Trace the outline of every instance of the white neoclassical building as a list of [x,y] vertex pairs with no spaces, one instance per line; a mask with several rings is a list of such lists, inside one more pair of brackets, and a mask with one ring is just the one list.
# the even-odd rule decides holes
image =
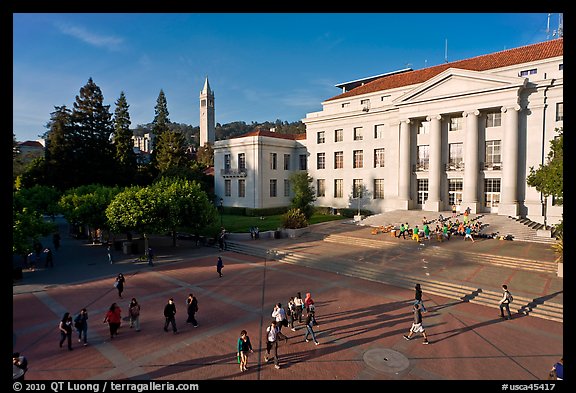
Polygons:
[[[550,198],[546,199],[525,181],[530,169],[546,163],[551,140],[557,136],[556,129],[563,127],[563,38],[553,40],[417,70],[407,69],[340,84],[341,93],[323,102],[321,111],[306,114],[306,140],[275,135],[250,135],[214,143],[215,192],[224,199],[224,206],[242,206],[258,208],[287,205],[289,200],[288,172],[306,168],[314,181],[318,205],[337,208],[360,207],[377,213],[396,209],[449,210],[454,203],[475,213],[488,212],[517,217],[526,217],[539,222],[556,223],[561,220],[563,209]],[[307,162],[280,172],[270,161],[274,155],[279,159],[288,155],[293,159],[307,157]],[[252,187],[246,187],[249,175]],[[245,162],[241,163],[239,154],[243,154]]]

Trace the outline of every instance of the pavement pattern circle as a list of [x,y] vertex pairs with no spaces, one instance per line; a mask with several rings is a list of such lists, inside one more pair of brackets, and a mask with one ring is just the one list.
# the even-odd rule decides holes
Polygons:
[[401,353],[388,348],[376,348],[368,350],[364,353],[363,358],[364,362],[369,366],[379,371],[390,373],[398,373],[409,367],[410,361]]

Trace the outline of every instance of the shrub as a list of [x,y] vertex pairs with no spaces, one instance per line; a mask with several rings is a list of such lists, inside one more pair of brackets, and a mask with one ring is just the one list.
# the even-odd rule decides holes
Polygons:
[[308,226],[308,222],[305,215],[301,210],[297,208],[291,209],[283,215],[283,227],[289,229],[296,229],[303,228]]

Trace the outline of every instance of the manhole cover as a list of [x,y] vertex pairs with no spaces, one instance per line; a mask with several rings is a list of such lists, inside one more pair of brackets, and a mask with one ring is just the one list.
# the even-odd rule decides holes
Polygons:
[[369,350],[364,353],[363,358],[367,365],[379,371],[391,373],[397,373],[406,369],[409,365],[409,360],[402,353],[386,348]]

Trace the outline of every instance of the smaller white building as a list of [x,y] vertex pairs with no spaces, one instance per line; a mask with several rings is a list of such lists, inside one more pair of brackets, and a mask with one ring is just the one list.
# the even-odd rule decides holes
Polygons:
[[306,135],[279,134],[269,131],[254,131],[231,139],[214,142],[214,165],[215,193],[219,201],[221,197],[224,206],[255,208],[283,207],[290,205],[293,194],[289,179],[294,172],[307,169]]

